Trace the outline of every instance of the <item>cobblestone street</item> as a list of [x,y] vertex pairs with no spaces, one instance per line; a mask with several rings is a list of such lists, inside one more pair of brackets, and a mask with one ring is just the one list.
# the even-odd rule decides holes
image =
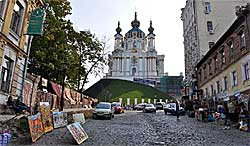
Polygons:
[[[223,126],[215,123],[202,123],[186,116],[182,116],[180,121],[176,121],[176,116],[166,115],[161,111],[155,114],[138,112],[130,112],[130,111],[123,114],[117,115],[111,120],[98,120],[88,119],[83,126],[89,137],[82,145],[85,146],[148,146],[156,145],[187,146],[245,146],[250,145],[250,137],[249,133],[240,131],[234,128],[230,130],[222,130]],[[53,131],[42,136],[37,142],[32,144],[32,146],[41,145],[76,145],[76,144],[68,131],[65,127]],[[23,139],[20,141],[14,141],[9,145],[31,145],[31,144],[29,139]]]

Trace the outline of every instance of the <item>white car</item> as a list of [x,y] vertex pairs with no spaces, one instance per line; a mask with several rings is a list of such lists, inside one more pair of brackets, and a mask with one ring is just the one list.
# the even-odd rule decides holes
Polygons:
[[153,104],[147,103],[149,104],[146,104],[143,110],[143,112],[151,112],[156,113],[156,108]]
[[[176,103],[169,103],[165,104],[163,108],[166,115],[169,113],[173,115],[176,115],[177,114],[176,109]],[[185,112],[184,108],[179,106],[179,114],[184,115],[185,115]]]
[[101,103],[97,104],[93,112],[93,117],[94,119],[98,117],[102,117],[110,119],[113,117],[114,117],[114,110],[111,105],[111,103],[105,102],[99,102]]

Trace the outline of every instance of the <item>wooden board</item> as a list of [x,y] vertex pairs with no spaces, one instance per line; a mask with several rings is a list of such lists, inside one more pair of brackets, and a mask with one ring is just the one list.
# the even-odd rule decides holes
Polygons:
[[72,124],[71,124],[67,126],[67,128],[70,132],[71,134],[78,144],[80,144],[85,141],[88,137],[87,133],[86,133],[79,122],[77,122]]

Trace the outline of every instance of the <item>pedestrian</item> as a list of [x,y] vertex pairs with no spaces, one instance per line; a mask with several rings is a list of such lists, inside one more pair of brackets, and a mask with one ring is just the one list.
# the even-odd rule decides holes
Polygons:
[[229,114],[229,110],[226,102],[225,101],[223,107],[224,111],[223,109],[223,114],[225,115],[224,122],[224,126],[226,126],[222,129],[226,130],[229,130],[230,128],[228,124]]
[[177,99],[176,101],[176,112],[177,120],[181,120],[179,118],[179,110],[180,106],[179,108],[179,103]]

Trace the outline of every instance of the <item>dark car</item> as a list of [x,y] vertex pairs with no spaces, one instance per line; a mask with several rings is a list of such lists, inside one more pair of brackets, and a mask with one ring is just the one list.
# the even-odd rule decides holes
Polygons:
[[163,102],[156,102],[155,106],[156,108],[156,110],[163,110],[163,106],[166,104]]
[[153,113],[151,112],[156,113],[156,109],[154,105],[149,103],[150,104],[146,104],[143,110],[143,112],[150,112]]
[[117,114],[125,113],[124,112],[124,107],[122,107],[121,103],[117,102],[113,102],[111,105],[114,109],[114,113]]

